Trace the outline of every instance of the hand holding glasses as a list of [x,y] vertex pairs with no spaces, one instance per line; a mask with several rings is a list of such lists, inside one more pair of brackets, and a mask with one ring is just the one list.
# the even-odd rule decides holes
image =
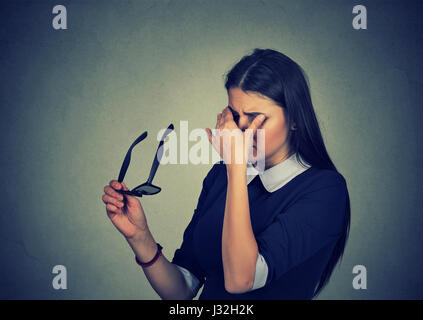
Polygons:
[[[155,155],[148,180],[144,183],[138,186],[131,190],[115,190],[122,194],[126,194],[134,196],[141,197],[144,195],[153,195],[159,193],[161,190],[161,188],[152,184],[153,179],[160,163],[161,158],[163,154],[163,148],[164,140],[166,137],[174,128],[173,124],[170,124],[168,128],[165,131],[161,139]],[[138,143],[144,140],[147,136],[147,130],[134,141],[127,152],[122,165],[119,175],[118,182],[121,183],[124,178],[130,163],[132,150]]]

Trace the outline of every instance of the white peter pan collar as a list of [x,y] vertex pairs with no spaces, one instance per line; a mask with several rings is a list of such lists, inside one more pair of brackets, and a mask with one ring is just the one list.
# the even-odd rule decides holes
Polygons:
[[310,168],[312,166],[306,165],[306,168],[301,164],[298,161],[295,153],[288,158],[276,165],[268,169],[261,172],[254,168],[251,163],[247,163],[247,185],[255,178],[258,173],[265,189],[269,192],[273,192],[279,189],[295,177]]

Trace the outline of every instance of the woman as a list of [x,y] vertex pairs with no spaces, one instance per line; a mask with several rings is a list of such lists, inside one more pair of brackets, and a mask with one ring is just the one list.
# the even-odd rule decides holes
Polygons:
[[[336,264],[343,254],[349,230],[350,214],[349,196],[345,180],[337,171],[326,150],[315,114],[305,76],[300,66],[282,53],[269,49],[255,49],[253,53],[242,58],[227,74],[225,86],[228,93],[228,106],[217,116],[216,135],[206,128],[210,141],[224,160],[214,165],[205,178],[197,207],[185,231],[181,247],[177,249],[171,262],[161,254],[161,248],[150,233],[142,206],[135,197],[119,194],[116,190],[128,190],[126,186],[114,180],[105,188],[103,198],[109,218],[127,240],[150,283],[162,299],[193,299],[204,284],[200,299],[313,299],[327,283]],[[257,155],[257,139],[249,140],[259,129],[264,131],[264,171],[255,170],[245,150],[254,143],[253,155]],[[233,132],[245,140],[241,149],[234,147],[238,140],[230,139],[220,148],[217,143],[223,141],[225,135],[220,132]],[[241,161],[232,161],[234,152],[229,159],[224,149],[243,151]]]

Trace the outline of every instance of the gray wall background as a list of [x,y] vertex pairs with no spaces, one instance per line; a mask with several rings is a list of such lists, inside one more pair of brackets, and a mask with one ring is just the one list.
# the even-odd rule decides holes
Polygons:
[[[3,1],[1,5],[0,33],[1,85],[1,132],[0,299],[159,299],[135,261],[132,252],[124,239],[107,218],[101,197],[105,184],[117,177],[124,154],[132,140],[144,130],[149,130],[149,138],[134,151],[126,182],[132,187],[146,179],[157,146],[156,133],[173,121],[178,133],[180,120],[188,120],[190,129],[214,127],[216,114],[228,103],[222,76],[236,61],[256,47],[276,49],[288,55],[302,66],[309,76],[313,101],[328,150],[334,162],[347,181],[350,194],[352,215],[350,238],[342,262],[319,299],[423,299],[422,216],[420,207],[422,174],[421,121],[422,83],[421,79],[422,3],[410,1],[273,1],[269,0],[221,1],[91,1]],[[202,180],[212,165],[162,165],[154,181],[164,189],[159,195],[141,199],[153,235],[164,247],[164,255],[170,260],[181,243],[183,232],[190,220],[200,192]],[[52,28],[52,7],[57,4],[65,5],[68,12],[68,30],[57,31]],[[367,5],[368,29],[357,31],[352,28],[352,7],[356,4]],[[68,290],[52,289],[52,267],[59,264],[66,265],[68,273]],[[367,266],[367,290],[354,290],[352,268],[359,264]]]

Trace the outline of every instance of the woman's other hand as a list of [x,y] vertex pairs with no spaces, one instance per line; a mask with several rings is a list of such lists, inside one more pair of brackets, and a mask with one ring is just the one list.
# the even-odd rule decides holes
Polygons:
[[236,164],[246,165],[250,154],[252,151],[253,138],[258,127],[262,124],[265,119],[266,118],[262,115],[255,117],[246,130],[241,130],[235,122],[231,111],[226,107],[217,115],[216,132],[214,136],[210,129],[206,127],[206,131],[210,142],[221,157],[227,166],[238,165]]

